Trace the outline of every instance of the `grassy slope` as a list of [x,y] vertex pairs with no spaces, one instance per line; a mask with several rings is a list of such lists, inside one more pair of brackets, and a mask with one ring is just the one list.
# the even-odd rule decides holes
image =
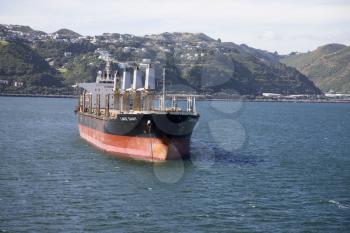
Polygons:
[[290,66],[296,67],[300,71],[314,81],[316,85],[320,87],[323,91],[328,91],[331,89],[344,93],[350,93],[350,48],[343,45],[335,44],[323,46],[314,51],[307,53],[300,54],[287,57],[280,61]]

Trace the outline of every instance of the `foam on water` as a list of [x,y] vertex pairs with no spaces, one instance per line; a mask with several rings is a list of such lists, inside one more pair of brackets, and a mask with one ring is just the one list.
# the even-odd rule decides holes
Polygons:
[[332,204],[335,204],[338,208],[343,209],[349,209],[350,207],[350,205],[342,204],[340,202],[333,200],[329,200],[328,202]]

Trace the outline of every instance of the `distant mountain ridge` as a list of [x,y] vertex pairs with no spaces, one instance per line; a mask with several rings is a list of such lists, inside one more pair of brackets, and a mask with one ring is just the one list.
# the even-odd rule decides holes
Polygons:
[[307,76],[319,87],[326,92],[332,90],[336,91],[340,93],[350,93],[350,47],[345,45],[339,44],[329,44],[320,47],[313,51],[306,53],[295,54],[282,58],[281,62],[296,68],[301,72]]
[[203,41],[208,42],[214,42],[215,40],[208,36],[203,33],[197,33],[179,32],[175,32],[171,33],[169,32],[165,32],[165,33],[149,35],[146,35],[145,37],[154,39],[159,40],[161,40],[175,42],[187,41],[188,42],[199,42]]
[[186,33],[178,32],[172,33],[168,32],[154,35],[136,36],[128,34],[110,33],[94,36],[83,36],[68,29],[61,29],[53,33],[40,33],[30,28],[7,25],[0,25],[0,39],[14,43],[24,43],[45,60],[64,79],[62,83],[69,85],[79,82],[94,80],[97,71],[103,69],[104,65],[100,58],[111,57],[119,61],[140,61],[147,58],[157,63],[156,70],[157,77],[161,77],[161,70],[162,66],[167,66],[167,84],[170,90],[187,91],[201,93],[237,93],[245,95],[260,95],[264,92],[270,92],[286,94],[321,94],[321,92],[307,77],[296,70],[279,62],[279,54],[252,48],[244,44],[240,45],[230,42],[223,42],[219,39],[214,39],[202,33]]
[[0,31],[5,32],[6,30],[9,31],[18,32],[26,34],[39,35],[41,35],[48,34],[42,31],[36,30],[35,30],[28,26],[18,25],[1,25],[0,23]]
[[77,38],[81,36],[80,34],[68,29],[62,28],[64,29],[61,29],[51,34],[56,34],[62,37],[67,38]]

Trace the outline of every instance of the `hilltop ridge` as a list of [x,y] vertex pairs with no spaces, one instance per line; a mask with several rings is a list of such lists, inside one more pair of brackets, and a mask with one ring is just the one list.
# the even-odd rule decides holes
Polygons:
[[80,34],[69,29],[64,28],[62,29],[55,31],[57,32],[51,33],[66,38],[77,38],[82,36]]

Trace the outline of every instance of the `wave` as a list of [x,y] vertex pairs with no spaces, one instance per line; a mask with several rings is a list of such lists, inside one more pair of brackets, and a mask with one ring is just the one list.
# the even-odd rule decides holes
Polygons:
[[338,208],[343,209],[349,209],[350,207],[350,205],[346,204],[343,204],[337,201],[333,200],[329,200],[328,203],[335,204]]

